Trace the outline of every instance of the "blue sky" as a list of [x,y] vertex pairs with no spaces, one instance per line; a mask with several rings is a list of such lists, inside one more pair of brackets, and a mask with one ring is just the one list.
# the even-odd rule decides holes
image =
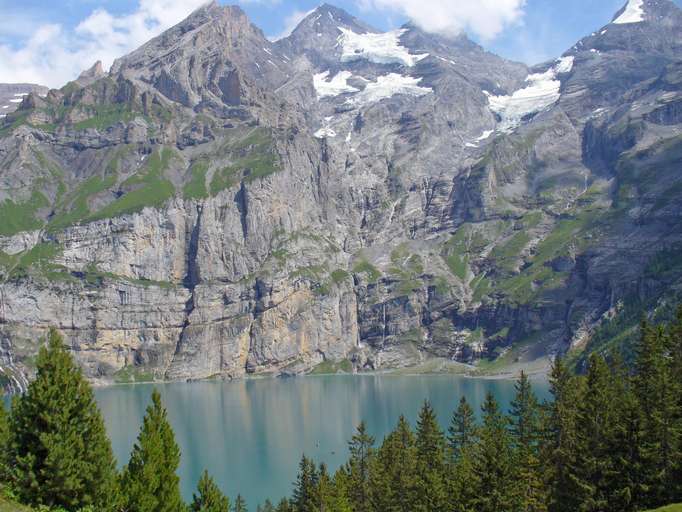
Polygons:
[[[58,86],[101,57],[107,67],[117,57],[179,20],[204,0],[65,0],[47,3],[43,0],[0,0],[0,82],[32,81]],[[345,9],[379,29],[390,29],[404,23],[413,12],[425,24],[439,24],[439,20],[449,19],[448,30],[460,28],[487,49],[504,57],[533,64],[558,56],[574,44],[577,40],[609,22],[616,11],[625,4],[627,0],[489,0],[482,2],[467,0],[331,0],[332,4]],[[320,0],[236,0],[228,3],[239,3],[255,23],[270,37],[281,34],[304,13],[319,5]],[[482,3],[488,4],[489,12],[480,12]],[[140,19],[142,29],[134,29]],[[677,4],[682,6],[682,0],[675,0]]]

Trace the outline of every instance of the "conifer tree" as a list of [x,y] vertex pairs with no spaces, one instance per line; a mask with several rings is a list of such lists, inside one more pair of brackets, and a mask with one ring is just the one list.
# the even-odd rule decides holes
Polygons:
[[515,509],[524,512],[543,512],[547,510],[547,501],[541,474],[539,448],[540,429],[539,416],[539,405],[527,375],[522,371],[518,380],[515,385],[516,395],[511,404],[511,436],[514,449],[515,490]]
[[152,402],[147,408],[139,436],[133,448],[130,460],[122,475],[122,485],[127,512],[181,512],[185,510],[180,493],[178,477],[176,473],[180,460],[180,450],[176,443],[173,431],[167,419],[167,413],[161,402],[160,394],[155,389],[152,394]]
[[293,495],[292,503],[296,512],[312,512],[319,510],[318,489],[318,474],[314,463],[304,455],[299,464],[299,469]]
[[454,413],[448,431],[448,438],[450,453],[452,457],[456,462],[461,456],[462,450],[467,447],[472,445],[476,439],[476,423],[473,409],[468,403],[465,396],[462,396],[457,409]]
[[352,510],[349,487],[350,478],[345,468],[341,466],[334,475],[333,480],[333,505],[331,509],[335,512],[351,512]]
[[198,483],[197,490],[198,494],[194,494],[192,503],[189,509],[193,512],[230,512],[230,505],[229,500],[220,490],[206,470],[202,474]]
[[293,508],[289,500],[285,498],[282,498],[278,504],[276,508],[276,512],[292,512]]
[[270,500],[266,499],[262,506],[258,506],[257,508],[257,512],[275,512],[276,510],[274,506]]
[[416,470],[416,449],[414,435],[407,420],[401,415],[395,430],[388,435],[377,452],[371,474],[371,491],[373,508],[377,511],[396,512],[401,511],[408,512],[414,510],[416,506],[415,486]]
[[497,512],[509,510],[513,510],[513,494],[514,478],[511,443],[508,428],[508,420],[501,412],[497,402],[492,393],[488,392],[482,408],[483,414],[483,421],[480,431],[480,440],[476,448],[473,464],[477,483],[477,496],[475,502],[475,508],[477,512]]
[[672,394],[677,397],[674,407],[676,412],[673,424],[674,432],[673,437],[675,446],[673,452],[673,469],[672,480],[674,483],[670,489],[671,497],[670,501],[677,503],[682,502],[682,304],[678,309],[676,319],[671,326],[669,339],[670,341],[671,363],[671,378],[673,387]]
[[617,405],[614,412],[613,431],[610,446],[607,447],[612,463],[608,476],[609,496],[609,510],[620,512],[628,512],[638,510],[642,499],[643,484],[645,476],[643,472],[643,459],[641,450],[643,431],[643,418],[640,405],[632,385],[632,380],[627,371],[620,356],[616,354],[611,358],[612,378],[611,393],[612,399]]
[[367,433],[366,425],[363,420],[358,427],[356,432],[349,443],[350,458],[348,464],[348,475],[349,479],[348,483],[349,495],[352,508],[354,512],[369,512],[373,509],[371,507],[370,482],[370,469],[374,453],[374,438]]
[[10,433],[8,447],[8,466],[11,485],[23,503],[72,510],[90,506],[100,511],[116,510],[118,503],[117,476],[114,459],[103,421],[91,388],[65,348],[61,335],[54,328],[49,334],[46,346],[41,347],[37,360],[37,375],[24,395],[15,400],[10,419]]
[[474,503],[476,496],[476,477],[473,470],[473,455],[477,440],[478,427],[475,420],[474,412],[464,396],[462,396],[457,409],[454,413],[448,431],[448,444],[450,459],[448,489],[450,505],[450,509],[459,512],[469,512],[474,510]]
[[416,437],[417,495],[418,499],[414,510],[428,512],[446,510],[448,500],[446,483],[445,458],[445,437],[438,424],[436,416],[431,404],[427,401],[423,405],[417,422]]
[[8,454],[9,432],[9,422],[7,412],[1,400],[0,403],[0,482],[6,482],[8,478],[8,467],[7,462]]
[[580,504],[579,510],[587,512],[599,512],[608,510],[609,502],[609,475],[613,468],[613,462],[610,456],[610,448],[613,444],[615,415],[611,385],[611,376],[609,368],[603,357],[597,354],[590,356],[585,392],[578,407],[577,430],[577,454],[574,471],[571,476],[575,487],[576,497]]
[[550,377],[550,392],[554,399],[545,406],[546,412],[545,416],[546,422],[543,429],[543,445],[541,449],[546,486],[549,493],[549,511],[554,512],[574,512],[579,509],[578,495],[572,474],[577,456],[577,406],[581,399],[582,390],[581,381],[573,376],[562,359],[556,359],[552,367]]
[[676,395],[678,383],[674,381],[668,353],[669,343],[662,329],[650,327],[646,323],[642,325],[640,342],[637,349],[635,388],[641,406],[644,420],[642,445],[643,471],[647,478],[644,484],[646,491],[642,502],[652,508],[667,503],[672,497],[669,492],[676,487],[674,465],[674,456],[677,433],[675,426],[679,410],[679,396]]
[[233,512],[248,512],[248,508],[247,507],[246,502],[243,497],[239,494],[238,494],[235,500],[235,503],[233,508]]

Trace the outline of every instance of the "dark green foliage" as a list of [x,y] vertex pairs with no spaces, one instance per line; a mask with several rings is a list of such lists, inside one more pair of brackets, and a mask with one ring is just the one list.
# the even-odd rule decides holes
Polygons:
[[511,404],[511,436],[514,453],[513,454],[515,486],[514,493],[515,509],[524,512],[542,512],[547,510],[544,484],[540,464],[540,415],[539,405],[532,389],[531,384],[526,374],[522,372],[516,384],[516,395]]
[[350,494],[350,499],[351,505],[354,511],[362,511],[366,512],[372,510],[370,496],[370,469],[372,460],[374,456],[374,438],[367,433],[366,424],[362,421],[357,429],[356,433],[352,438],[349,444],[350,458],[348,464],[348,487]]
[[[479,423],[464,397],[453,414],[446,438],[428,401],[420,411],[415,433],[403,416],[378,449],[363,422],[349,443],[350,460],[333,474],[304,456],[301,460],[292,499],[282,499],[276,507],[268,501],[257,510],[263,512],[639,512],[682,501],[682,308],[668,327],[642,326],[633,369],[627,367],[618,353],[591,356],[585,377],[572,374],[562,359],[555,360],[550,377],[551,401],[539,405],[528,377],[521,372],[508,416],[503,414],[492,394],[487,394]],[[90,391],[53,332],[49,347],[40,352],[37,380],[12,410],[9,434],[0,409],[0,455],[5,439],[9,438],[5,469],[0,478],[9,478],[12,489],[26,502],[61,506],[69,511],[84,505],[94,505],[94,510],[134,512],[184,512],[176,474],[180,455],[158,393],[154,392],[138,441],[122,477],[123,507],[118,504],[111,453]],[[240,495],[232,506],[205,471],[189,511],[247,511]],[[81,437],[94,436],[94,449],[83,452]],[[37,413],[47,411],[48,423]],[[99,471],[97,479],[91,477],[91,471]],[[79,399],[86,405],[76,410]],[[31,465],[46,469],[33,471]]]
[[296,482],[292,499],[292,504],[296,512],[312,512],[319,509],[320,501],[318,491],[318,486],[319,480],[317,470],[314,463],[304,455],[299,464],[299,471]]
[[401,416],[396,429],[385,438],[374,459],[371,474],[371,492],[373,509],[379,511],[394,512],[415,510],[417,494],[416,483],[417,470],[416,465],[417,455],[414,435],[406,419]]
[[456,460],[460,459],[464,450],[475,442],[476,438],[476,424],[474,412],[463,395],[460,400],[458,408],[453,415],[450,426],[448,430],[448,439],[451,456]]
[[180,460],[180,451],[175,441],[174,434],[167,418],[167,413],[161,402],[160,394],[155,389],[152,394],[152,402],[147,408],[142,427],[136,443],[133,448],[130,460],[122,475],[122,487],[128,512],[181,512],[186,509],[180,495],[179,479],[176,473]]
[[37,360],[37,375],[24,395],[15,400],[11,414],[8,453],[9,480],[12,488],[23,503],[76,510],[90,505],[101,511],[116,510],[118,499],[115,464],[103,421],[90,387],[63,344],[63,340],[57,331],[51,329],[46,346],[41,348]]
[[204,471],[198,483],[197,490],[198,494],[194,494],[192,503],[189,509],[193,512],[230,512],[230,505],[228,497],[224,496],[207,471]]
[[480,430],[480,440],[474,451],[473,469],[476,479],[477,496],[475,502],[477,512],[498,512],[502,510],[511,510],[514,502],[514,473],[511,442],[508,426],[508,419],[502,413],[493,395],[489,392],[482,407],[483,421]]
[[275,512],[275,508],[271,501],[268,498],[263,505],[259,505],[257,508],[257,512]]
[[244,499],[241,495],[237,495],[234,506],[233,507],[233,512],[248,512],[248,511],[245,500]]
[[417,424],[416,441],[416,491],[418,496],[414,510],[427,512],[445,510],[447,506],[446,468],[445,459],[445,437],[438,424],[435,413],[429,402],[425,402],[420,412]]

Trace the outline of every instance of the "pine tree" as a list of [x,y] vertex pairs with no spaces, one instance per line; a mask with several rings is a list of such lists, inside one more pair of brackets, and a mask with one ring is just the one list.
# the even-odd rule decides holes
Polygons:
[[37,360],[37,375],[24,395],[15,400],[10,419],[10,437],[8,445],[8,464],[12,488],[25,504],[61,507],[70,510],[91,506],[103,511],[114,510],[118,504],[117,476],[114,459],[102,417],[99,411],[91,388],[74,363],[58,332],[53,329],[49,334],[46,346],[41,347]]
[[275,508],[271,501],[268,499],[266,499],[263,505],[257,507],[257,512],[275,512]]
[[370,469],[374,453],[374,438],[367,433],[366,424],[362,421],[357,429],[356,433],[352,438],[349,444],[350,458],[348,464],[348,477],[349,475],[348,487],[351,506],[354,512],[369,512],[372,510],[371,506],[370,485]]
[[477,512],[496,512],[512,510],[514,501],[513,496],[514,479],[511,443],[508,428],[508,419],[502,414],[492,393],[488,392],[482,408],[483,414],[483,422],[480,432],[480,441],[477,446],[473,463],[477,484],[477,496],[475,503]]
[[544,416],[543,441],[541,449],[546,486],[549,493],[549,511],[554,512],[574,512],[579,509],[578,495],[572,476],[573,469],[577,456],[577,406],[581,401],[582,389],[581,380],[574,378],[562,359],[557,359],[553,364],[550,376],[550,392],[554,399],[544,407],[546,412]]
[[350,478],[345,468],[341,466],[334,475],[333,480],[333,504],[330,510],[337,512],[352,512],[353,508],[351,502],[349,487]]
[[675,463],[674,456],[676,440],[676,420],[679,413],[679,398],[676,394],[679,383],[675,382],[671,366],[668,360],[669,342],[661,328],[654,328],[643,323],[640,341],[637,348],[635,388],[644,419],[642,444],[643,470],[648,479],[644,482],[645,490],[643,503],[652,508],[666,504],[671,497],[670,490],[676,487],[674,467]]
[[523,371],[515,385],[516,395],[511,404],[511,434],[514,450],[515,486],[516,504],[515,509],[524,512],[543,512],[547,510],[547,501],[540,468],[539,451],[540,426],[539,419],[539,405],[527,375]]
[[415,486],[416,472],[416,449],[414,435],[407,420],[401,415],[398,422],[396,429],[385,438],[374,459],[371,474],[371,491],[373,510],[387,512],[408,512],[414,510],[416,506]]
[[238,494],[235,500],[235,503],[233,508],[233,512],[248,512],[248,508],[247,507],[246,502],[243,497],[239,494]]
[[672,395],[677,397],[676,403],[674,404],[675,416],[673,423],[674,432],[673,435],[674,446],[673,453],[673,469],[672,480],[674,483],[670,488],[670,501],[677,503],[682,502],[682,304],[678,309],[676,318],[670,328],[669,343],[671,355],[671,379],[674,390],[671,390]]
[[278,504],[276,508],[276,512],[292,512],[293,508],[289,500],[285,498],[282,498]]
[[454,461],[458,460],[461,456],[463,449],[473,444],[476,439],[476,423],[473,409],[468,403],[465,396],[462,396],[457,409],[453,415],[450,426],[448,430],[448,437],[450,453]]
[[229,499],[223,494],[210,476],[207,471],[204,471],[199,480],[197,490],[198,494],[193,494],[193,501],[190,507],[191,512],[230,512],[230,506]]
[[577,431],[577,456],[571,477],[575,488],[576,497],[580,505],[578,510],[585,512],[599,512],[608,510],[610,486],[609,475],[615,467],[609,449],[613,444],[615,419],[613,397],[611,391],[612,380],[609,368],[603,357],[597,354],[590,356],[585,392],[578,406]]
[[478,438],[478,431],[473,410],[463,395],[457,409],[453,414],[448,432],[449,452],[450,456],[448,490],[450,505],[450,509],[459,512],[469,512],[474,510],[474,503],[476,496],[476,478],[473,468],[473,454]]
[[9,467],[7,461],[8,455],[9,433],[9,422],[7,412],[3,403],[0,400],[0,482],[6,482],[8,479],[8,469]]
[[295,512],[312,512],[319,510],[318,489],[317,491],[318,481],[318,474],[314,463],[304,455],[299,464],[299,470],[294,490],[292,502]]
[[630,512],[640,509],[639,505],[642,501],[642,493],[645,476],[643,472],[643,460],[641,448],[643,433],[643,418],[640,405],[632,385],[632,380],[627,371],[620,356],[616,354],[611,358],[612,375],[611,394],[613,401],[618,404],[614,411],[613,432],[610,445],[607,449],[612,460],[612,465],[607,476],[609,489],[608,496],[609,504],[607,509],[619,512]]
[[448,501],[446,481],[445,450],[445,437],[438,424],[436,416],[431,404],[427,401],[423,405],[418,418],[416,432],[417,502],[414,510],[428,512],[446,510]]
[[147,408],[142,427],[136,443],[133,448],[130,460],[122,475],[122,483],[124,498],[127,504],[126,512],[181,512],[185,510],[180,493],[178,477],[176,473],[180,460],[180,451],[175,441],[174,433],[167,419],[167,413],[161,402],[160,394],[155,389],[152,394],[152,402]]

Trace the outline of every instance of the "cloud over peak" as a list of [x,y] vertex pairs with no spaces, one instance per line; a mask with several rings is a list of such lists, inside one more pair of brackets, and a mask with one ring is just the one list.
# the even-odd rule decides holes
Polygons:
[[475,1],[465,0],[358,0],[359,5],[365,9],[375,9],[401,13],[426,31],[444,35],[453,36],[465,31],[471,32],[486,40],[490,40],[496,37],[508,26],[518,22],[522,19],[526,0],[479,0]]

